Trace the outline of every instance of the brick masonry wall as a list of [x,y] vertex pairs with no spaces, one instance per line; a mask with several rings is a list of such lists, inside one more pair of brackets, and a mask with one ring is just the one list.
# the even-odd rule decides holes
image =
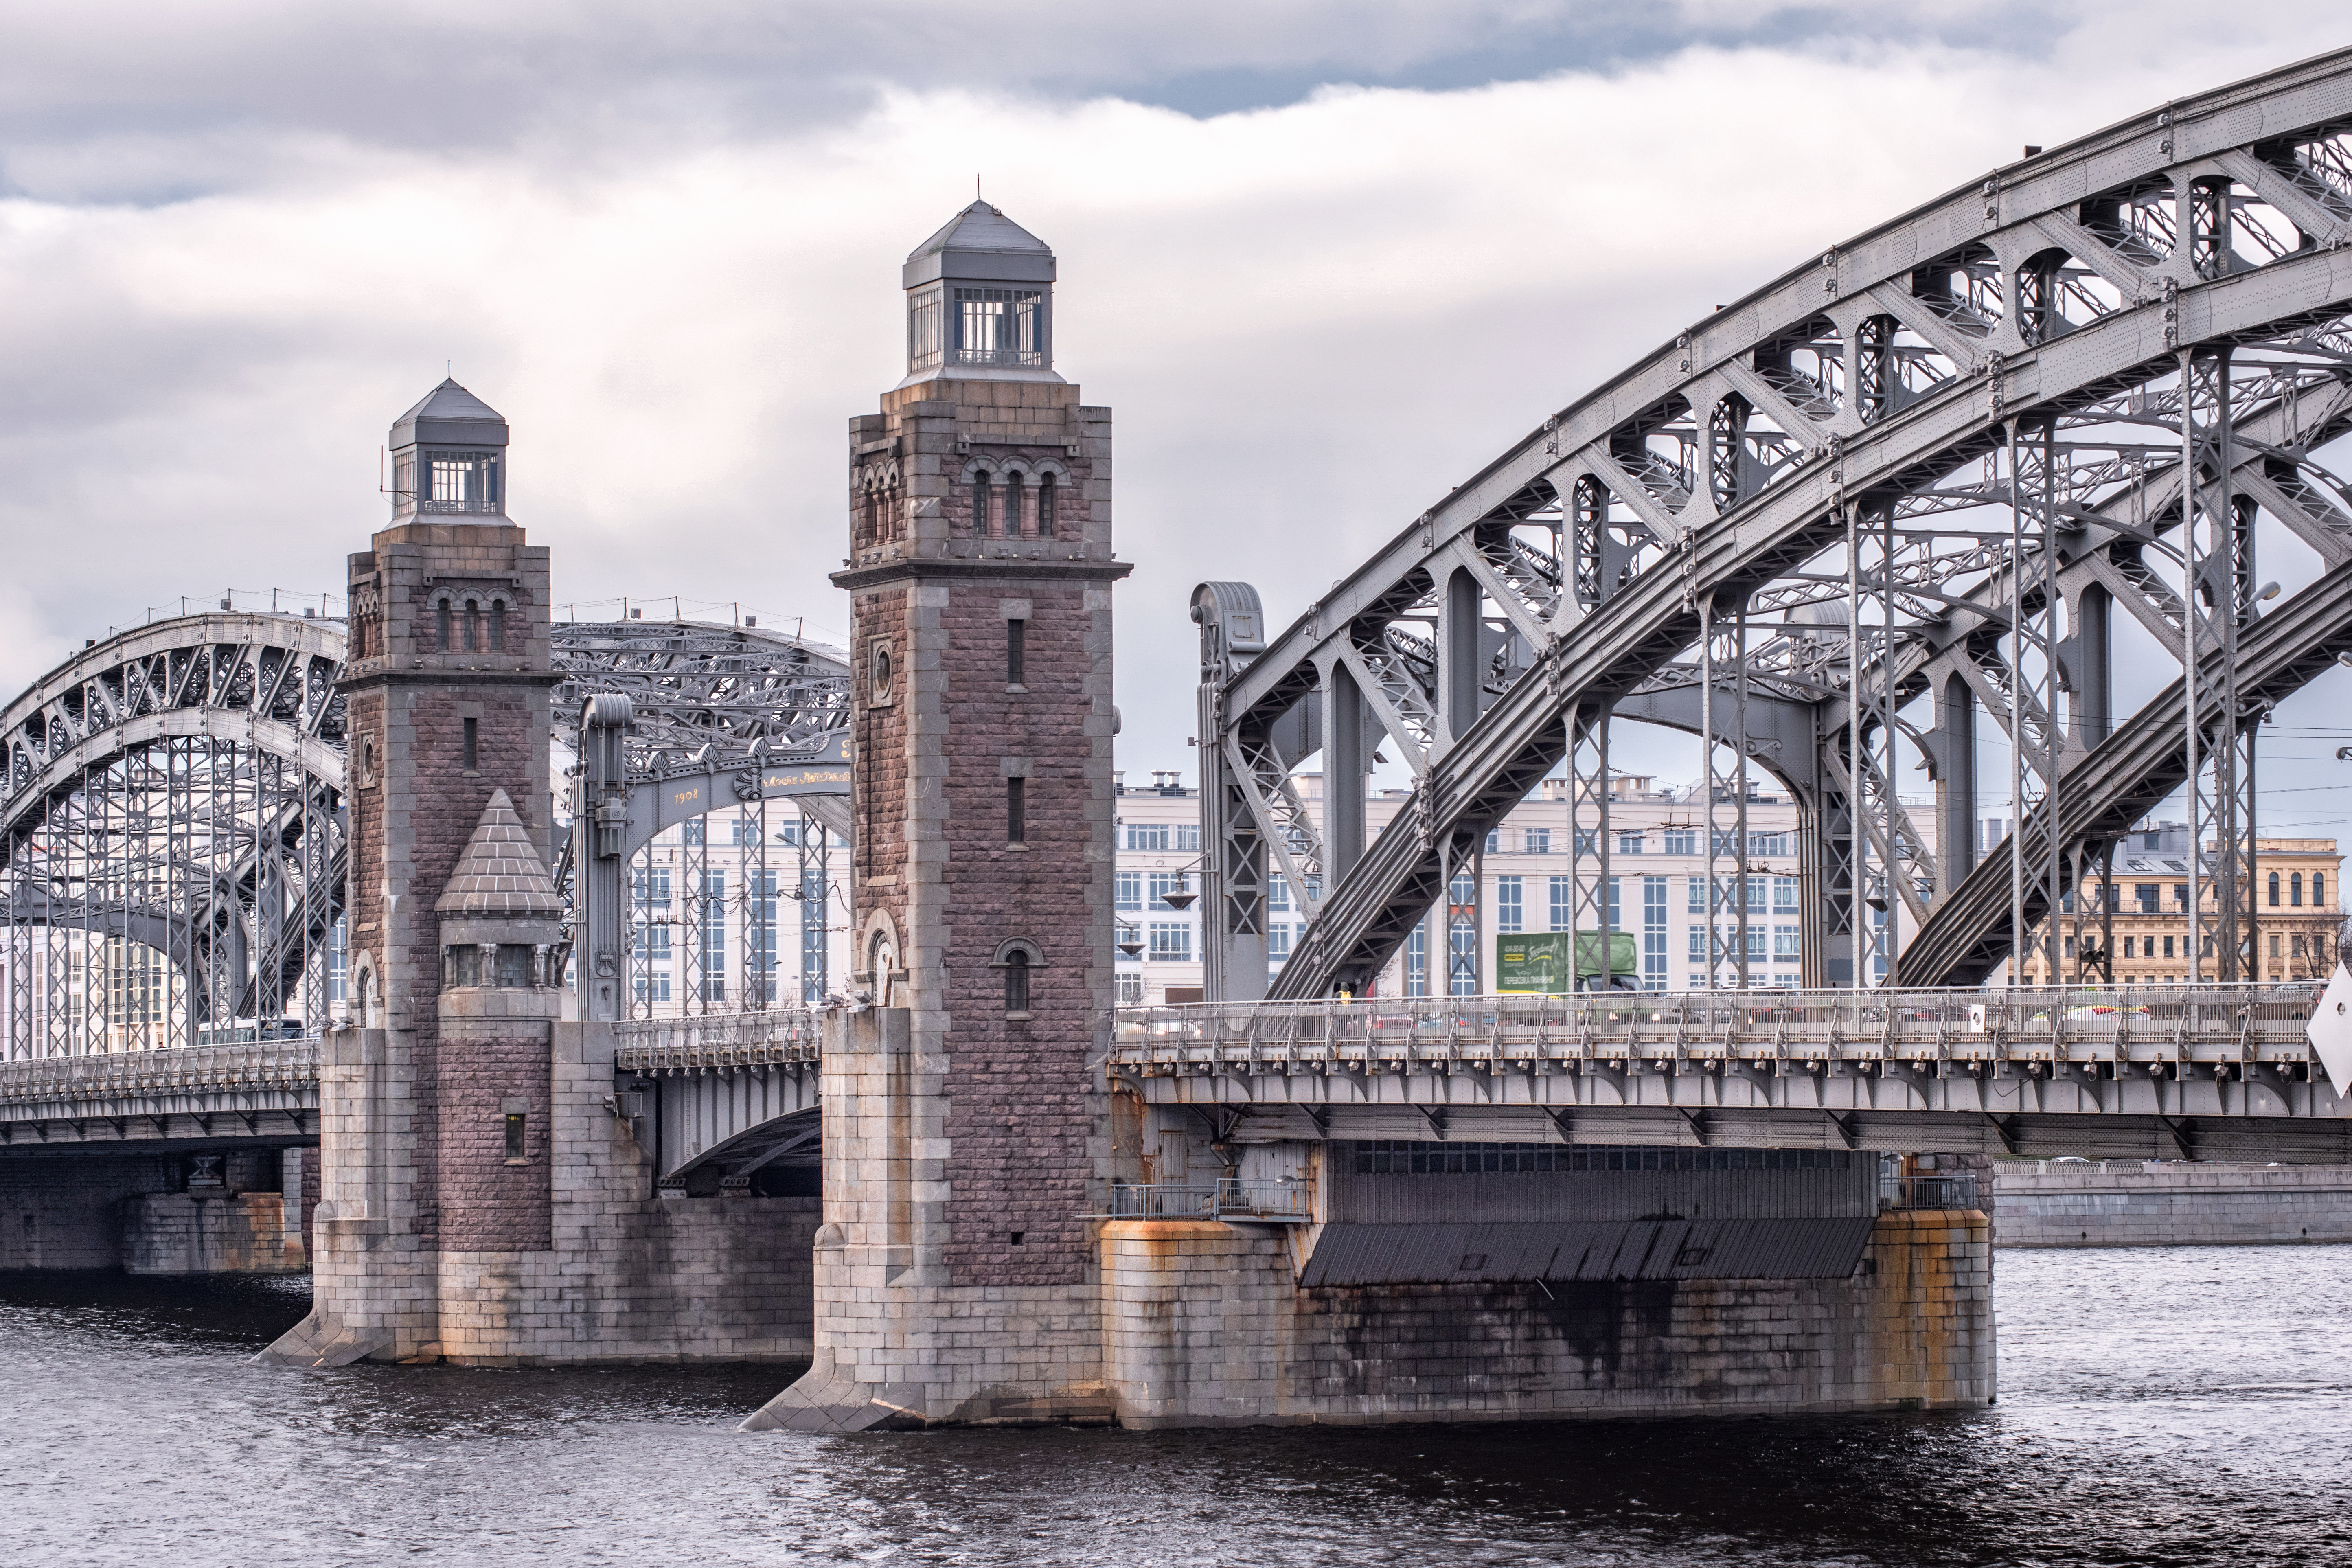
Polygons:
[[[955,584],[940,617],[942,678],[954,726],[947,785],[947,992],[950,1014],[948,1135],[955,1155],[945,1260],[958,1283],[1019,1286],[1076,1284],[1087,1275],[1089,1244],[1083,1219],[1092,1116],[1085,1096],[1094,1018],[1089,992],[1092,931],[1081,913],[1109,861],[1090,858],[1089,772],[1094,761],[1084,689],[1091,622],[1082,584],[1014,579]],[[1045,960],[1032,976],[1028,1020],[1007,1019],[1003,970],[992,967],[1001,943],[1013,937],[1031,942]],[[1023,692],[1007,691],[1004,599],[1029,601]],[[1007,847],[1005,757],[1027,759],[1025,848]]]
[[1519,1284],[1298,1289],[1285,1239],[1205,1222],[1114,1222],[1102,1226],[1102,1307],[1107,1375],[1122,1426],[1175,1426],[1226,1424],[1500,1420],[1640,1415],[1758,1413],[1982,1405],[1994,1392],[1990,1247],[1981,1214],[1885,1215],[1852,1279]]
[[167,1192],[182,1184],[181,1156],[167,1153],[94,1156],[53,1154],[0,1158],[0,1269],[113,1269],[121,1266],[121,1202],[142,1194]]
[[2352,1242],[2352,1168],[2123,1162],[2082,1166],[1997,1161],[1995,1243],[2002,1247],[2032,1247],[2319,1244]]
[[124,1198],[118,1204],[121,1268],[131,1274],[175,1274],[225,1272],[299,1273],[308,1267],[299,1248],[288,1247],[282,1193],[256,1191],[230,1196],[167,1193]]
[[[438,1041],[436,1054],[439,1122],[437,1188],[442,1195],[441,1245],[467,1252],[543,1249],[551,1247],[552,1181],[547,1127],[551,1091],[550,1043],[544,1032],[522,1037],[458,1037]],[[524,1163],[509,1163],[502,1103],[509,1097],[525,1099],[533,1110],[526,1115]]]

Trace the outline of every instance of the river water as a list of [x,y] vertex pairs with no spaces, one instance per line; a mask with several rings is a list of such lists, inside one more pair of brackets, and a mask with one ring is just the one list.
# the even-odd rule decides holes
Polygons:
[[559,1371],[369,1368],[309,1373],[256,1368],[244,1358],[306,1310],[303,1281],[137,1281],[116,1276],[0,1275],[0,1564],[380,1563],[1566,1564],[1636,1568],[1691,1564],[2352,1564],[2352,1247],[2001,1253],[1998,1265],[2001,1398],[1996,1410],[1964,1415],[1141,1434],[1097,1431],[952,1432],[837,1439],[735,1434],[732,1425],[782,1381],[777,1369]]

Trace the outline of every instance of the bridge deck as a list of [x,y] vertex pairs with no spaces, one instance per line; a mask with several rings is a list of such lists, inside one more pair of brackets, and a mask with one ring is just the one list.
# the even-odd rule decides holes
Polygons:
[[318,1134],[320,1042],[310,1038],[50,1057],[0,1062],[0,1147],[238,1138],[310,1139]]
[[2348,1109],[2315,1066],[2306,1029],[2315,988],[2308,984],[2037,990],[1612,993],[1186,1005],[1120,1010],[1111,1020],[1108,1071],[1147,1102],[1197,1110],[1232,1142],[1346,1139],[1678,1143],[2221,1157],[2221,1152],[2302,1161],[2352,1159]]

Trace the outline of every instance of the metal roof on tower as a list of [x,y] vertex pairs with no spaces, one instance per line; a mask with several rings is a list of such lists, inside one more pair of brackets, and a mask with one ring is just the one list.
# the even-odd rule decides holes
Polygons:
[[1050,247],[985,201],[975,200],[908,256],[903,272],[903,286],[909,289],[945,277],[1010,281],[1053,282],[1055,277],[1055,258]]
[[391,428],[390,445],[395,449],[414,445],[506,446],[509,440],[508,426],[502,416],[452,379],[446,379],[400,417]]

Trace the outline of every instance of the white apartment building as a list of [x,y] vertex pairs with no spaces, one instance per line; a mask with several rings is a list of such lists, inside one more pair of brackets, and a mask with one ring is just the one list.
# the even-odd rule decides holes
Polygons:
[[[1551,779],[1491,833],[1476,864],[1458,877],[1446,910],[1433,910],[1383,972],[1376,989],[1385,994],[1475,994],[1490,989],[1496,939],[1506,934],[1575,930],[1570,808],[1565,780]],[[1657,991],[1706,988],[1710,984],[1705,800],[1696,789],[1662,788],[1649,776],[1625,775],[1612,779],[1610,820],[1612,929],[1635,934],[1642,988]],[[1118,784],[1118,994],[1123,1004],[1198,1001],[1202,989],[1200,795],[1174,772],[1156,772],[1150,785]],[[1744,892],[1748,984],[1794,988],[1803,975],[1796,806],[1759,784],[1746,805],[1749,879],[1744,891],[1723,870],[1727,909]],[[1276,876],[1269,888],[1268,963],[1277,973],[1306,918]],[[1402,805],[1407,791],[1377,793],[1368,803],[1368,830],[1380,831]],[[1738,802],[1726,799],[1716,805],[1722,861],[1736,855]],[[1581,873],[1596,876],[1599,826],[1591,805],[1584,811]],[[1294,781],[1311,808],[1320,806],[1321,777],[1310,773]],[[1737,951],[1738,921],[1717,916],[1724,953]],[[1727,961],[1719,967],[1722,984],[1737,983]]]
[[770,807],[763,820],[758,810],[714,812],[667,829],[629,862],[630,954],[627,1016],[670,1017],[823,1001],[825,992],[848,990],[851,857],[847,842],[789,808]]

